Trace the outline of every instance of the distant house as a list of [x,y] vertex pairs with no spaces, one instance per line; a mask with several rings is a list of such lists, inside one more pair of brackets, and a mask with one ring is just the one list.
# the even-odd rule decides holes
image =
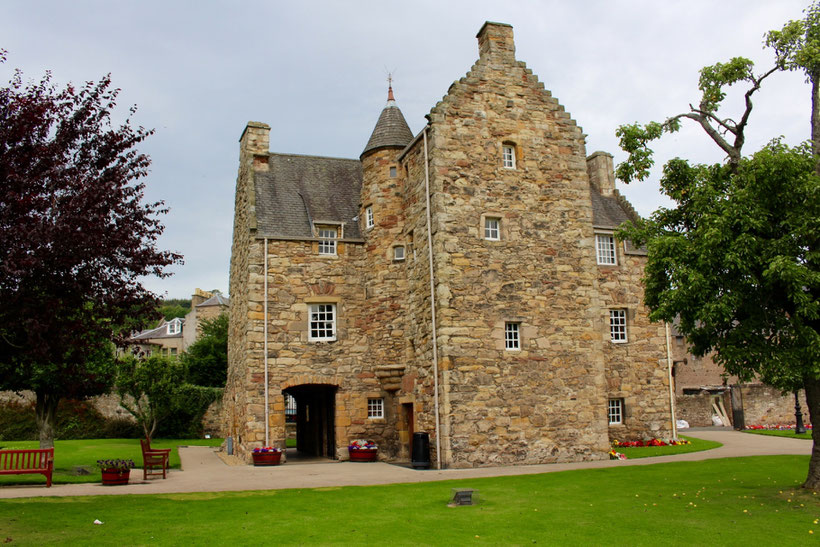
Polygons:
[[177,318],[162,321],[157,327],[147,329],[132,337],[132,348],[142,354],[149,355],[157,354],[168,356],[175,356],[180,354],[196,341],[201,331],[202,321],[216,318],[222,313],[226,313],[230,304],[230,299],[218,292],[208,292],[197,288],[192,296],[191,311],[183,318]]

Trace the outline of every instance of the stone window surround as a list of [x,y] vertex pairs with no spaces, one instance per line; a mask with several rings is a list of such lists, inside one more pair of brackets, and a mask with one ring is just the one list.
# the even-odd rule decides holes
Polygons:
[[[304,302],[306,306],[306,327],[307,341],[312,343],[329,342],[333,342],[339,339],[339,330],[342,323],[339,316],[339,311],[341,308],[341,298],[333,296],[315,296],[305,298]],[[311,336],[311,317],[312,307],[320,305],[333,305],[333,325],[332,323],[333,334],[333,338],[322,338],[316,339]]]
[[385,411],[385,401],[384,397],[379,396],[375,397],[368,397],[367,402],[367,416],[369,420],[383,420],[386,418]]
[[607,402],[607,410],[608,424],[611,426],[615,426],[624,425],[625,421],[625,404],[624,399],[615,397],[616,398],[609,398]]
[[401,262],[405,261],[406,257],[406,249],[405,245],[401,244],[396,244],[391,247],[391,257],[394,262]]
[[612,344],[624,344],[628,342],[628,320],[629,314],[628,309],[624,307],[618,308],[609,308],[609,316],[608,320],[609,332],[609,339]]
[[[507,239],[506,224],[504,221],[504,216],[502,213],[493,211],[489,211],[480,215],[479,233],[482,240],[489,241],[501,241]],[[487,218],[498,220],[498,239],[493,239],[487,238],[485,233]]]
[[390,165],[389,168],[388,172],[389,174],[389,178],[397,178],[397,173],[398,169],[396,165]]
[[[618,266],[617,249],[617,243],[613,232],[609,231],[595,230],[595,252],[597,265],[602,266]],[[609,244],[609,248],[603,248],[604,240]]]

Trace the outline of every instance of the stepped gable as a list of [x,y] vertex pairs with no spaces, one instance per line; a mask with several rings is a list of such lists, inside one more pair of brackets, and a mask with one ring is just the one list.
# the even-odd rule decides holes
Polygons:
[[344,240],[361,239],[357,218],[362,178],[361,161],[349,159],[270,153],[268,159],[268,170],[255,173],[257,237],[288,239],[309,239],[315,237],[311,229],[311,222],[335,222],[344,223]]
[[395,100],[391,86],[388,90],[388,100],[386,105],[382,111],[369,140],[361,156],[373,150],[388,147],[395,147],[403,149],[406,146],[413,140],[413,135],[401,111],[398,107]]

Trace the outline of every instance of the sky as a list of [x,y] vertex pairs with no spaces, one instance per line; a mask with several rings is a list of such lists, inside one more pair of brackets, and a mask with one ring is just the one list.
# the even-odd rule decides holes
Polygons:
[[[466,74],[479,56],[475,35],[486,20],[513,25],[517,59],[525,62],[580,125],[587,136],[587,154],[601,149],[614,155],[616,164],[625,159],[614,133],[624,123],[659,121],[698,102],[698,69],[740,55],[754,60],[759,73],[773,66],[771,52],[763,48],[763,34],[801,16],[809,0],[582,0],[332,1],[86,1],[4,0],[0,28],[0,48],[8,50],[8,61],[0,67],[0,80],[8,83],[15,68],[22,69],[25,80],[39,80],[48,69],[58,85],[98,80],[109,72],[120,93],[116,120],[123,120],[132,104],[139,108],[132,122],[157,131],[139,149],[153,158],[145,192],[146,201],[163,200],[170,208],[159,247],[184,254],[184,264],[173,267],[169,278],[146,278],[143,285],[164,298],[188,298],[196,287],[228,292],[235,184],[238,165],[238,140],[248,120],[271,125],[271,151],[358,159],[386,101],[388,71],[392,73],[396,100],[414,134],[423,129],[424,117],[454,82]],[[809,138],[810,89],[801,72],[775,74],[756,94],[744,152],[752,153],[777,136],[794,145]],[[617,186],[643,216],[670,203],[658,191],[659,166],[675,156],[698,162],[721,162],[724,156],[695,124],[685,124],[683,131],[666,137],[655,146],[657,166],[650,181]],[[743,109],[737,91],[725,99],[725,116],[737,119]]]

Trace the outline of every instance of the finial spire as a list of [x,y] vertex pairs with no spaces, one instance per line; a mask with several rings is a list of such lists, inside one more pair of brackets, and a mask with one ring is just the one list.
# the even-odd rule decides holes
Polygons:
[[388,101],[395,101],[395,100],[392,88],[392,79],[393,81],[392,73],[388,72],[388,82],[389,86],[388,91]]

